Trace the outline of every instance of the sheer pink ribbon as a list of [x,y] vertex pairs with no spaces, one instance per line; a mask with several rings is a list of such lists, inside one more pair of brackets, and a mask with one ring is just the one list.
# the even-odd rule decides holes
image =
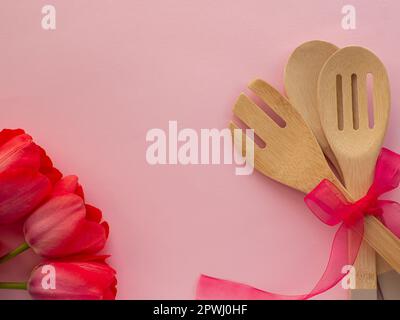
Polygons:
[[396,202],[387,200],[378,200],[379,196],[398,187],[400,180],[400,155],[383,148],[379,156],[376,164],[374,181],[366,195],[354,203],[349,203],[336,187],[330,181],[324,180],[305,197],[305,202],[312,212],[324,223],[330,226],[340,225],[334,237],[328,262],[324,272],[314,288],[308,294],[292,295],[282,295],[260,290],[244,284],[201,275],[197,287],[197,299],[211,299],[276,300],[284,299],[299,300],[308,299],[324,292],[335,286],[348,273],[342,273],[342,268],[347,265],[353,265],[356,258],[362,241],[364,229],[363,224],[363,216],[368,215],[373,215],[379,218],[396,236],[400,238],[400,204]]

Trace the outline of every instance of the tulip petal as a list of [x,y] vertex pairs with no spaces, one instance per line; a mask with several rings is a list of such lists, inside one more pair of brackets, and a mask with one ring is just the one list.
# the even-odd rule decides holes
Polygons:
[[6,169],[27,168],[32,169],[39,170],[40,164],[40,156],[38,147],[32,142],[32,138],[26,134],[22,134],[14,137],[9,140],[0,146],[0,172],[4,172]]
[[108,239],[110,230],[109,224],[105,221],[101,223],[101,225],[104,229],[106,237],[106,239]]
[[103,226],[97,223],[91,221],[83,220],[80,225],[62,245],[62,249],[57,252],[50,255],[48,254],[45,256],[56,258],[63,256],[73,255],[80,254],[93,254],[99,251],[104,248],[107,238],[106,230]]
[[[78,261],[83,262],[89,262],[106,263],[106,260],[112,255],[93,255],[83,254],[79,254],[77,255],[70,256],[66,257],[63,257],[62,260],[64,262],[74,262]],[[45,259],[44,261],[50,262],[51,262],[51,259]]]
[[101,210],[91,205],[87,204],[86,205],[86,219],[92,221],[99,223],[102,219],[102,214]]
[[15,222],[30,213],[42,203],[51,191],[51,184],[47,177],[33,170],[27,169],[13,169],[0,173],[0,224],[7,224]]
[[54,168],[53,164],[51,160],[46,153],[44,149],[39,146],[37,146],[39,150],[40,158],[40,172],[47,176],[49,178],[53,185],[58,181],[61,179],[62,175],[60,171],[58,169]]
[[0,131],[0,147],[5,143],[10,140],[14,137],[25,133],[25,131],[21,129],[4,129]]
[[70,175],[64,177],[56,183],[53,189],[53,196],[58,195],[71,194],[75,193],[76,190],[78,186],[78,177],[75,175]]
[[83,200],[78,196],[74,194],[65,194],[67,195],[56,196],[52,198],[47,202],[36,210],[25,222],[24,227],[25,240],[37,254],[47,257],[52,257],[62,255],[67,255],[64,251],[65,245],[74,235],[76,230],[80,225],[84,219],[86,214]]
[[78,177],[74,175],[70,175],[64,177],[56,183],[53,189],[53,195],[61,195],[71,193],[73,193],[84,199],[84,195],[82,186],[80,185],[78,181]]
[[[24,226],[25,240],[37,254],[49,258],[58,258],[81,254],[93,254],[104,248],[108,235],[108,224],[104,222],[100,224],[101,216],[101,212],[96,208],[89,205],[85,206],[82,198],[75,194],[56,195],[34,212],[27,220]],[[58,182],[67,187],[71,185],[67,180]]]
[[44,276],[42,272],[42,268],[44,264],[38,266],[33,270],[28,283],[28,289],[33,298],[38,299],[71,299],[90,300],[115,299],[117,281],[115,276],[116,272],[105,263],[91,262],[71,262],[58,261],[54,262],[48,262],[44,265],[48,266],[51,265],[55,271],[55,289],[43,289],[42,281]]

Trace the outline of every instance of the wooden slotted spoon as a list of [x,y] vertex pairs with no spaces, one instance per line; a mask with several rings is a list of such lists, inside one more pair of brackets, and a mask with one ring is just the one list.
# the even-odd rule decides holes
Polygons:
[[[359,47],[347,47],[337,51],[328,59],[320,73],[318,85],[319,112],[324,133],[336,157],[342,172],[346,188],[355,199],[361,198],[368,190],[373,180],[375,166],[386,131],[390,108],[390,93],[387,73],[381,61],[369,50]],[[364,299],[375,293],[376,300],[376,263],[375,252],[365,241],[361,247],[355,264],[356,272],[356,290],[352,290],[352,297]],[[372,74],[374,81],[373,95],[374,107],[374,124],[371,129],[368,109],[367,74]]]
[[[330,168],[317,141],[312,132],[300,115],[292,106],[287,99],[271,86],[262,80],[254,80],[248,87],[258,96],[286,122],[285,127],[281,127],[243,93],[239,97],[233,109],[234,114],[248,126],[268,145],[264,149],[254,144],[254,160],[255,168],[263,174],[275,180],[305,193],[309,192],[317,186],[322,179],[328,179],[334,184],[351,200],[351,196],[347,194],[345,189]],[[364,239],[398,272],[400,271],[400,240],[395,236],[378,220],[370,216],[365,219]],[[232,131],[239,128],[233,122],[229,125]]]
[[[333,44],[324,41],[314,40],[302,44],[293,51],[289,58],[285,68],[284,79],[286,92],[291,103],[299,112],[312,130],[318,141],[324,153],[330,160],[339,174],[343,182],[343,174],[331,148],[326,138],[322,128],[318,108],[317,92],[319,75],[325,63],[339,48]],[[362,281],[368,281],[373,284],[369,290],[362,290],[352,291],[351,298],[356,299],[362,298],[377,299],[376,281],[367,280],[375,273],[377,266],[382,266],[377,270],[384,272],[391,267],[386,266],[380,260],[376,267],[375,260],[375,254],[370,252],[370,248],[364,245],[360,250],[364,263],[363,268],[357,268],[359,277],[358,285],[365,288],[368,284],[363,285]],[[360,269],[367,269],[367,277],[360,276]],[[379,280],[387,283],[382,275]],[[390,281],[393,279],[393,275],[389,275]],[[386,269],[381,269],[383,265]],[[386,290],[392,292],[394,291]]]

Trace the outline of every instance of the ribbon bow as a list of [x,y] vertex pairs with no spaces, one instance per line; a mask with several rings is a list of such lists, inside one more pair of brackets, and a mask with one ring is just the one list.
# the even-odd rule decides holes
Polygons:
[[363,238],[364,230],[363,219],[365,215],[373,215],[379,218],[384,225],[400,238],[400,204],[393,201],[378,199],[381,195],[398,187],[400,182],[400,155],[383,147],[376,163],[374,180],[366,196],[351,204],[330,181],[324,180],[304,198],[305,202],[312,212],[324,223],[330,226],[340,225],[336,233],[332,244],[330,257],[324,272],[317,284],[310,293],[298,295],[282,295],[260,290],[244,284],[223,280],[202,275],[198,281],[197,294],[197,299],[241,299],[245,300],[266,299],[272,300],[283,299],[308,299],[324,292],[335,286],[347,274],[341,272],[344,266],[354,264]]

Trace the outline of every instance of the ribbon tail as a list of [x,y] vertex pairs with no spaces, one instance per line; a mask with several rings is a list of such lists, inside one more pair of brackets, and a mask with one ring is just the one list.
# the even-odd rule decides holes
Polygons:
[[291,300],[298,299],[297,296],[288,296],[276,294],[261,290],[241,283],[210,277],[205,275],[201,275],[198,281],[196,299],[201,300]]
[[306,300],[327,291],[339,283],[349,272],[348,266],[353,265],[356,258],[362,241],[364,229],[363,228],[363,221],[359,221],[350,230],[346,225],[342,224],[336,232],[332,245],[329,260],[324,272],[314,288],[308,294],[292,295],[285,295],[273,293],[255,288],[248,285],[236,282],[214,278],[205,275],[201,275],[198,281],[196,298],[202,300]]

